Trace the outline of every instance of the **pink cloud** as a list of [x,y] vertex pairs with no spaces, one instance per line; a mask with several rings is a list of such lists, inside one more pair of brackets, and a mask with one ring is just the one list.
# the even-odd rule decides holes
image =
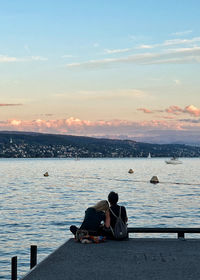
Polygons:
[[189,114],[192,116],[199,117],[200,115],[200,109],[199,109],[193,105],[189,105],[187,106],[183,109],[177,106],[171,106],[167,109],[166,110],[167,113],[176,114],[184,113]]
[[165,119],[157,120],[155,119],[147,121],[137,122],[125,120],[108,120],[110,121],[102,120],[93,121],[87,120],[83,120],[73,117],[66,119],[59,119],[49,120],[39,119],[27,121],[15,119],[4,121],[0,121],[0,130],[18,131],[37,132],[55,134],[61,134],[74,135],[109,138],[122,139],[132,139],[138,141],[142,141],[158,143],[159,142],[166,143],[170,141],[183,140],[179,135],[185,135],[190,141],[192,133],[195,137],[200,139],[200,119],[185,119],[179,120],[171,119]]
[[194,105],[190,105],[186,107],[185,106],[184,112],[188,113],[193,116],[198,117],[200,116],[200,109],[196,108]]
[[173,116],[163,116],[163,119],[167,119],[170,120],[171,119],[172,120],[176,118]]
[[136,110],[141,111],[145,113],[152,113],[154,112],[146,108],[139,108]]
[[17,120],[12,120],[10,123],[11,125],[15,127],[16,126],[20,126],[22,122],[23,121]]
[[[180,106],[173,105],[165,109],[161,110],[152,110],[145,108],[140,108],[136,109],[145,113],[167,113],[171,115],[189,114],[190,115],[194,117],[199,117],[200,115],[200,109],[199,109],[193,105],[189,105],[184,108],[178,107]],[[166,116],[162,118],[171,118]]]
[[173,105],[168,108],[164,110],[168,113],[175,114],[177,114],[175,115],[179,114],[184,111],[184,110],[179,107],[175,105]]
[[104,120],[93,121],[87,120],[82,120],[78,118],[71,117],[67,119],[50,120],[46,120],[40,119],[27,121],[14,119],[5,121],[0,123],[0,129],[14,130],[23,131],[34,131],[48,133],[59,133],[79,135],[97,136],[107,134],[114,134],[118,135],[119,133],[132,134],[137,133],[142,130],[146,130],[155,129],[161,130],[170,128],[171,129],[181,130],[184,123],[175,121],[167,120],[152,120],[148,121],[136,122],[124,120],[112,120],[108,121]]
[[3,103],[5,104],[0,104],[0,107],[11,106],[20,106],[24,104],[9,104]]

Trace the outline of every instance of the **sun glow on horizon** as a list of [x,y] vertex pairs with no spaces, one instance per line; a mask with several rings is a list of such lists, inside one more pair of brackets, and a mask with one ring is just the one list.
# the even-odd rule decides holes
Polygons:
[[81,1],[62,1],[58,4],[55,0],[49,5],[44,1],[14,1],[10,7],[9,1],[2,2],[0,12],[0,23],[3,28],[1,34],[0,66],[2,73],[0,84],[0,130],[40,131],[38,132],[90,135],[99,135],[128,138],[135,135],[144,134],[145,129],[150,135],[152,130],[171,132],[198,132],[200,120],[199,76],[200,58],[200,34],[199,30],[200,22],[199,13],[200,3],[194,0],[181,2],[181,7],[172,0],[165,2],[127,1],[125,5],[112,0],[103,5],[99,2]]

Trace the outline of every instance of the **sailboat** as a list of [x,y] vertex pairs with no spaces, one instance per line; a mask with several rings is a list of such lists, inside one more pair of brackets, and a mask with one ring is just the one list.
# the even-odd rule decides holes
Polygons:
[[182,164],[182,161],[178,160],[178,158],[174,157],[173,157],[169,160],[164,161],[168,164]]
[[149,153],[147,157],[149,160],[151,158],[151,154]]
[[75,160],[77,161],[81,160],[80,159],[76,153]]

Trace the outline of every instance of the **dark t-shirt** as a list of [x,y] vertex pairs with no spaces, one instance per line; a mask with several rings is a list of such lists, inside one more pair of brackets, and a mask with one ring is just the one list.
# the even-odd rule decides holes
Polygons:
[[80,229],[84,229],[92,231],[98,231],[98,230],[100,226],[102,221],[105,221],[105,213],[101,211],[96,211],[96,209],[91,207],[85,211],[85,215],[84,220],[80,228]]
[[[123,206],[121,206],[121,217],[124,223],[126,223],[127,219],[127,217],[126,208]],[[118,205],[113,205],[110,207],[111,209],[118,218],[119,216],[120,206]],[[113,229],[114,227],[116,222],[116,218],[109,209],[110,215],[110,224]]]

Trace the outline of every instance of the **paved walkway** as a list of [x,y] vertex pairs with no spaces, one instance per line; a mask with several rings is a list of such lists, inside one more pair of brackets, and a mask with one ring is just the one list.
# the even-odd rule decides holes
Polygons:
[[23,280],[79,280],[83,279],[90,280],[153,280],[200,280],[200,240],[191,239],[184,241],[173,239],[131,239],[128,241],[109,241],[99,244],[83,244],[77,243],[70,239],[38,265],[23,278]]

